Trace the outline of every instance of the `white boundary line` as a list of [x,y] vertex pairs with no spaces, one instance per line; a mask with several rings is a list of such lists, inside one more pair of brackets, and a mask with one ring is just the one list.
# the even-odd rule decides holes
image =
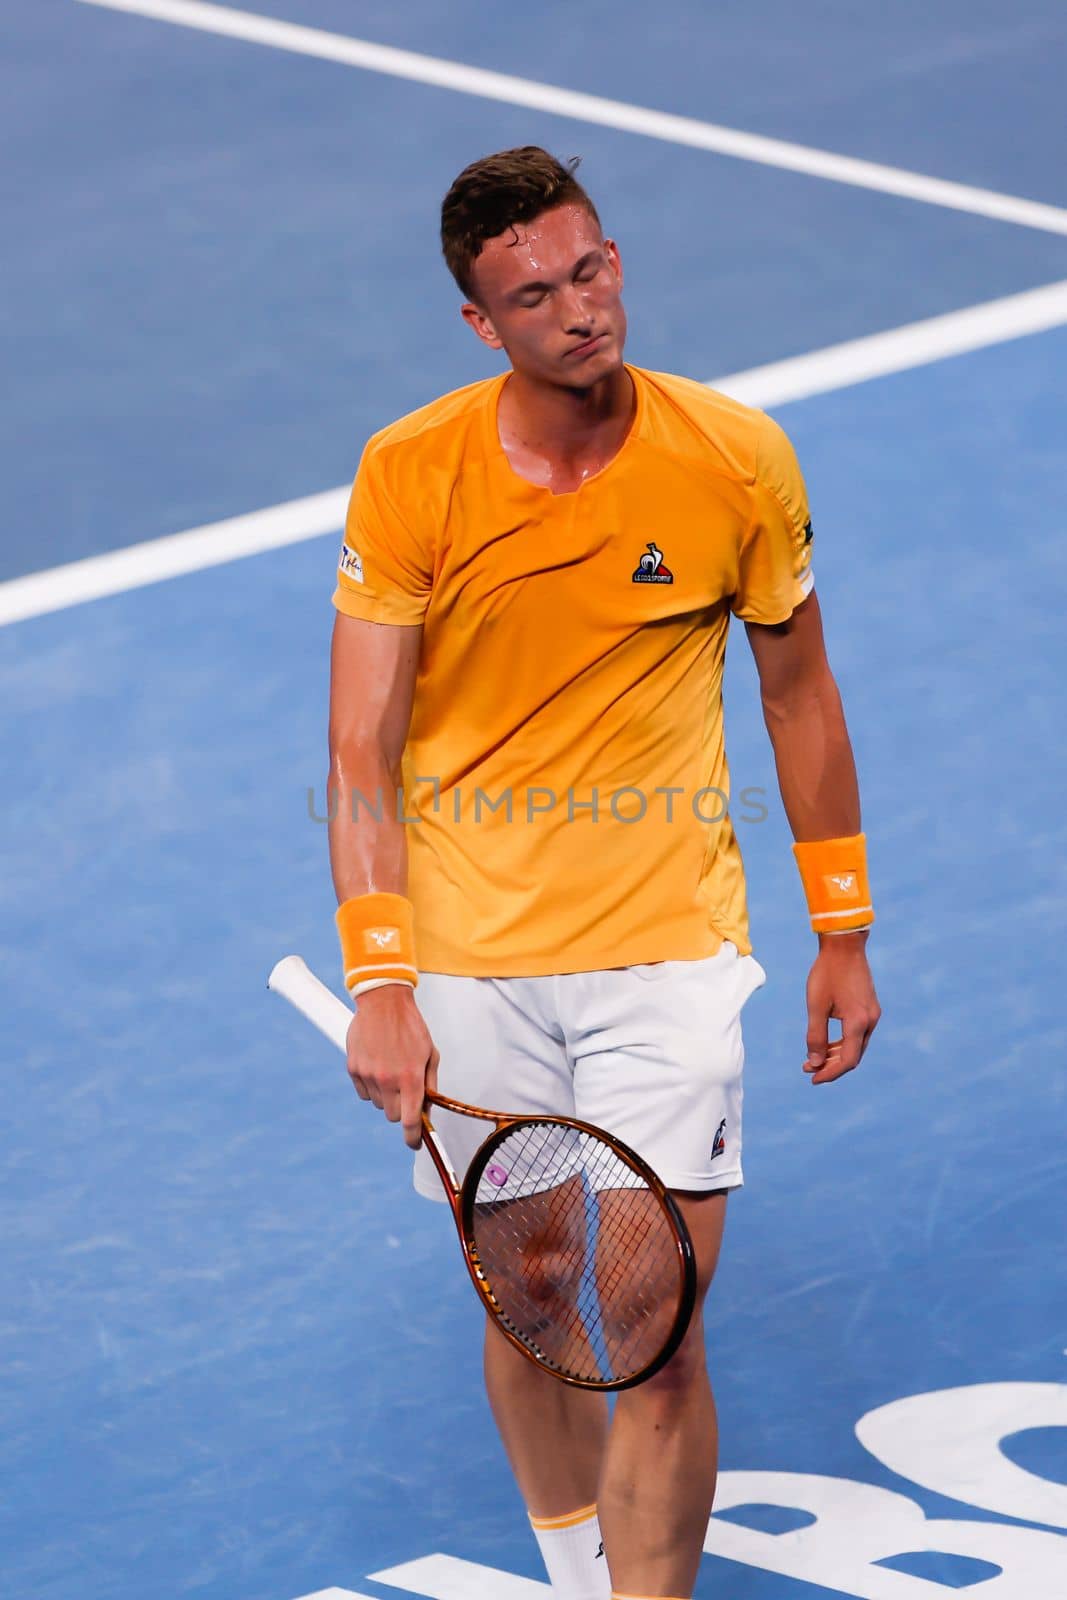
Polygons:
[[299,1600],[370,1600],[372,1598],[350,1590],[332,1586],[329,1590],[323,1590],[299,1598]]
[[437,1553],[398,1565],[369,1575],[372,1581],[409,1591],[430,1600],[551,1600],[552,1590],[548,1584],[458,1558]]
[[350,488],[343,487],[84,559],[0,583],[0,625],[30,618],[307,540],[337,529],[343,524]]
[[713,380],[711,385],[746,403],[766,409],[858,384],[871,379],[915,368],[1067,324],[1067,279],[1063,281],[924,320]]
[[[309,539],[342,527],[350,488],[342,486],[312,496],[0,583],[0,626],[52,612]],[[714,380],[710,384],[749,404],[767,408],[806,398],[1067,324],[1067,280],[1051,285]]]
[[476,96],[621,130],[833,181],[1061,235],[1067,235],[1067,210],[1062,208],[693,119],[378,44],[241,10],[194,0],[78,0],[83,4],[129,13]]

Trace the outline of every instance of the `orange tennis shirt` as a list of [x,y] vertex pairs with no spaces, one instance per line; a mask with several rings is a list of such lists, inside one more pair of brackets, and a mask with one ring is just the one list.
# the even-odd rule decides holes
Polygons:
[[[541,975],[710,956],[726,938],[750,952],[742,861],[729,812],[721,688],[729,615],[765,625],[786,620],[811,589],[811,527],[804,484],[792,446],[771,418],[690,380],[628,366],[636,391],[635,420],[617,456],[573,493],[557,495],[516,475],[500,444],[495,416],[506,373],[447,395],[375,434],[364,451],[350,502],[333,604],[345,615],[382,623],[423,625],[421,652],[403,774],[409,878],[420,970],[484,976]],[[381,797],[365,796],[356,816],[368,825]]]

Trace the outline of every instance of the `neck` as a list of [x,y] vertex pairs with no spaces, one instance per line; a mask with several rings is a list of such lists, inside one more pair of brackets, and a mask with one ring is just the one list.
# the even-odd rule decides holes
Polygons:
[[507,417],[528,446],[556,455],[567,457],[581,454],[583,450],[625,435],[633,415],[635,396],[633,381],[622,364],[587,388],[577,389],[541,383],[513,370],[505,385],[500,404],[502,419]]

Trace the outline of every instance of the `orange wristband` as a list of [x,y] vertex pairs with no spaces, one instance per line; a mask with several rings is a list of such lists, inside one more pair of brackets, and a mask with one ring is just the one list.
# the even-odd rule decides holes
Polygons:
[[793,847],[805,892],[813,930],[817,933],[850,932],[868,927],[875,921],[868,879],[865,835],[861,833],[847,838],[796,842]]
[[402,895],[389,893],[369,893],[344,900],[335,915],[341,945],[346,989],[370,979],[388,979],[410,983],[414,988],[418,981],[414,943],[413,910],[411,902]]

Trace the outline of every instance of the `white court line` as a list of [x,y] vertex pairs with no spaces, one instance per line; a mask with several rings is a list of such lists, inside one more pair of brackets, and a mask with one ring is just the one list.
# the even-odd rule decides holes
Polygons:
[[[342,486],[312,496],[0,583],[0,626],[312,538],[342,527],[350,488]],[[1067,280],[782,361],[711,380],[710,385],[752,405],[770,408],[1067,324]]]
[[547,1584],[443,1554],[434,1554],[368,1575],[373,1581],[407,1590],[430,1600],[551,1600],[551,1590]]
[[697,120],[387,46],[199,0],[79,0],[84,4],[138,15],[484,98],[647,136],[740,159],[1066,236],[1067,210],[1058,207]]
[[176,534],[166,536],[0,583],[0,625],[40,615],[306,540],[339,528],[343,524],[350,487],[341,487]]
[[330,1589],[318,1591],[316,1593],[300,1597],[300,1600],[371,1600],[371,1598],[353,1591],[332,1586]]
[[896,373],[1067,324],[1067,280],[850,341],[713,380],[711,385],[746,403],[767,408],[852,386],[874,378]]

